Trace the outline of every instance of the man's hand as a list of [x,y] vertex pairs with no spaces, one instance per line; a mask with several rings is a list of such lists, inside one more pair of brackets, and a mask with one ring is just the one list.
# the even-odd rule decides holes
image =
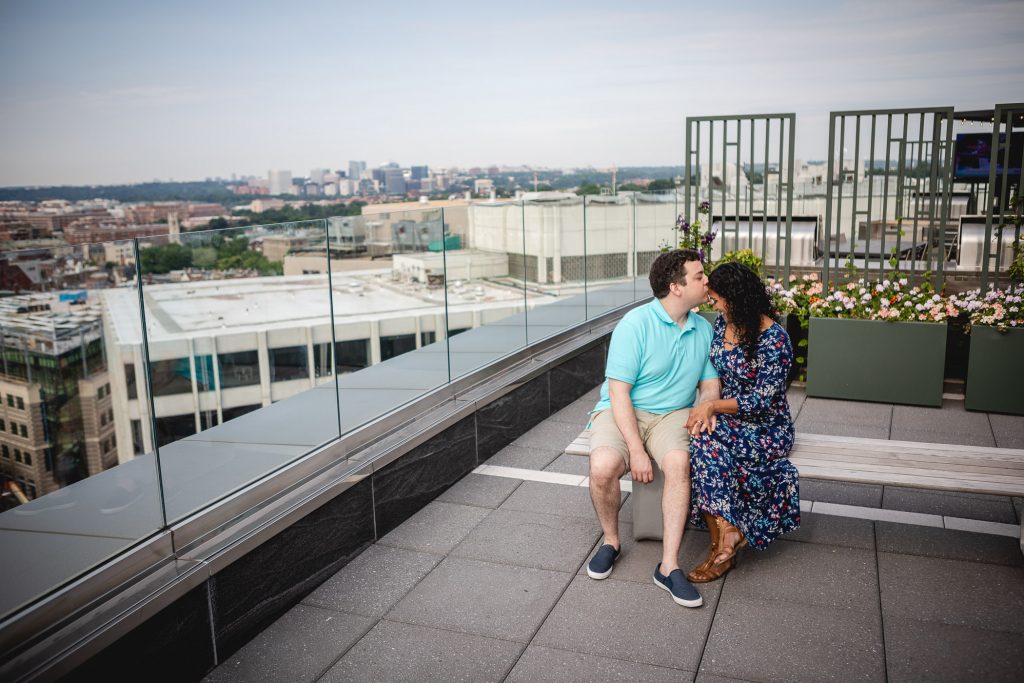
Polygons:
[[643,483],[650,483],[654,477],[650,456],[642,449],[640,450],[631,450],[629,459],[631,476],[633,481]]

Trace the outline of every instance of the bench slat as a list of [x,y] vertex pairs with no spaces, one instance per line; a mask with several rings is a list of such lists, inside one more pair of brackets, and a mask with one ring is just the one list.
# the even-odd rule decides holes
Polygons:
[[[1011,449],[926,443],[799,433],[789,458],[804,477],[885,485],[903,485],[933,489],[1019,496],[1024,494],[1024,449]],[[589,430],[584,430],[564,451],[569,454],[585,456],[589,454]]]

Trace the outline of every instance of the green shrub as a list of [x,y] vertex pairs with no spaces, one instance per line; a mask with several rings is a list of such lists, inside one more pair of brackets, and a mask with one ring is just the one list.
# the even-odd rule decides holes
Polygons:
[[720,264],[730,262],[737,262],[746,266],[756,273],[763,279],[764,277],[764,261],[759,257],[750,249],[742,249],[744,250],[731,251],[724,254],[719,260],[714,263],[715,268]]

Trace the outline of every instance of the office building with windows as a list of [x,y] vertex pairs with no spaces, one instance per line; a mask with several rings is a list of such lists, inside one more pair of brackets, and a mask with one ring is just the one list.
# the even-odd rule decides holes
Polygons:
[[15,485],[29,500],[117,465],[113,407],[102,338],[101,310],[98,302],[83,293],[33,294],[0,299],[0,475],[6,489]]

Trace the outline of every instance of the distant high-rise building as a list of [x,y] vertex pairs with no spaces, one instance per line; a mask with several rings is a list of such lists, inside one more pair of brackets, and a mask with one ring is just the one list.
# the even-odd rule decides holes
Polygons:
[[315,183],[319,185],[323,184],[325,175],[330,171],[327,169],[319,168],[315,168],[310,171],[309,178],[309,182]]
[[427,178],[429,175],[429,170],[428,166],[424,165],[422,166],[412,166],[410,170],[411,170],[411,180],[421,180]]
[[269,195],[293,194],[292,183],[292,176],[290,171],[284,170],[280,171],[268,171]]
[[400,195],[406,194],[407,188],[403,172],[400,168],[389,168],[384,170],[384,187],[387,194]]
[[367,169],[367,165],[365,161],[350,161],[348,169],[348,178],[358,180],[362,177],[362,173]]

